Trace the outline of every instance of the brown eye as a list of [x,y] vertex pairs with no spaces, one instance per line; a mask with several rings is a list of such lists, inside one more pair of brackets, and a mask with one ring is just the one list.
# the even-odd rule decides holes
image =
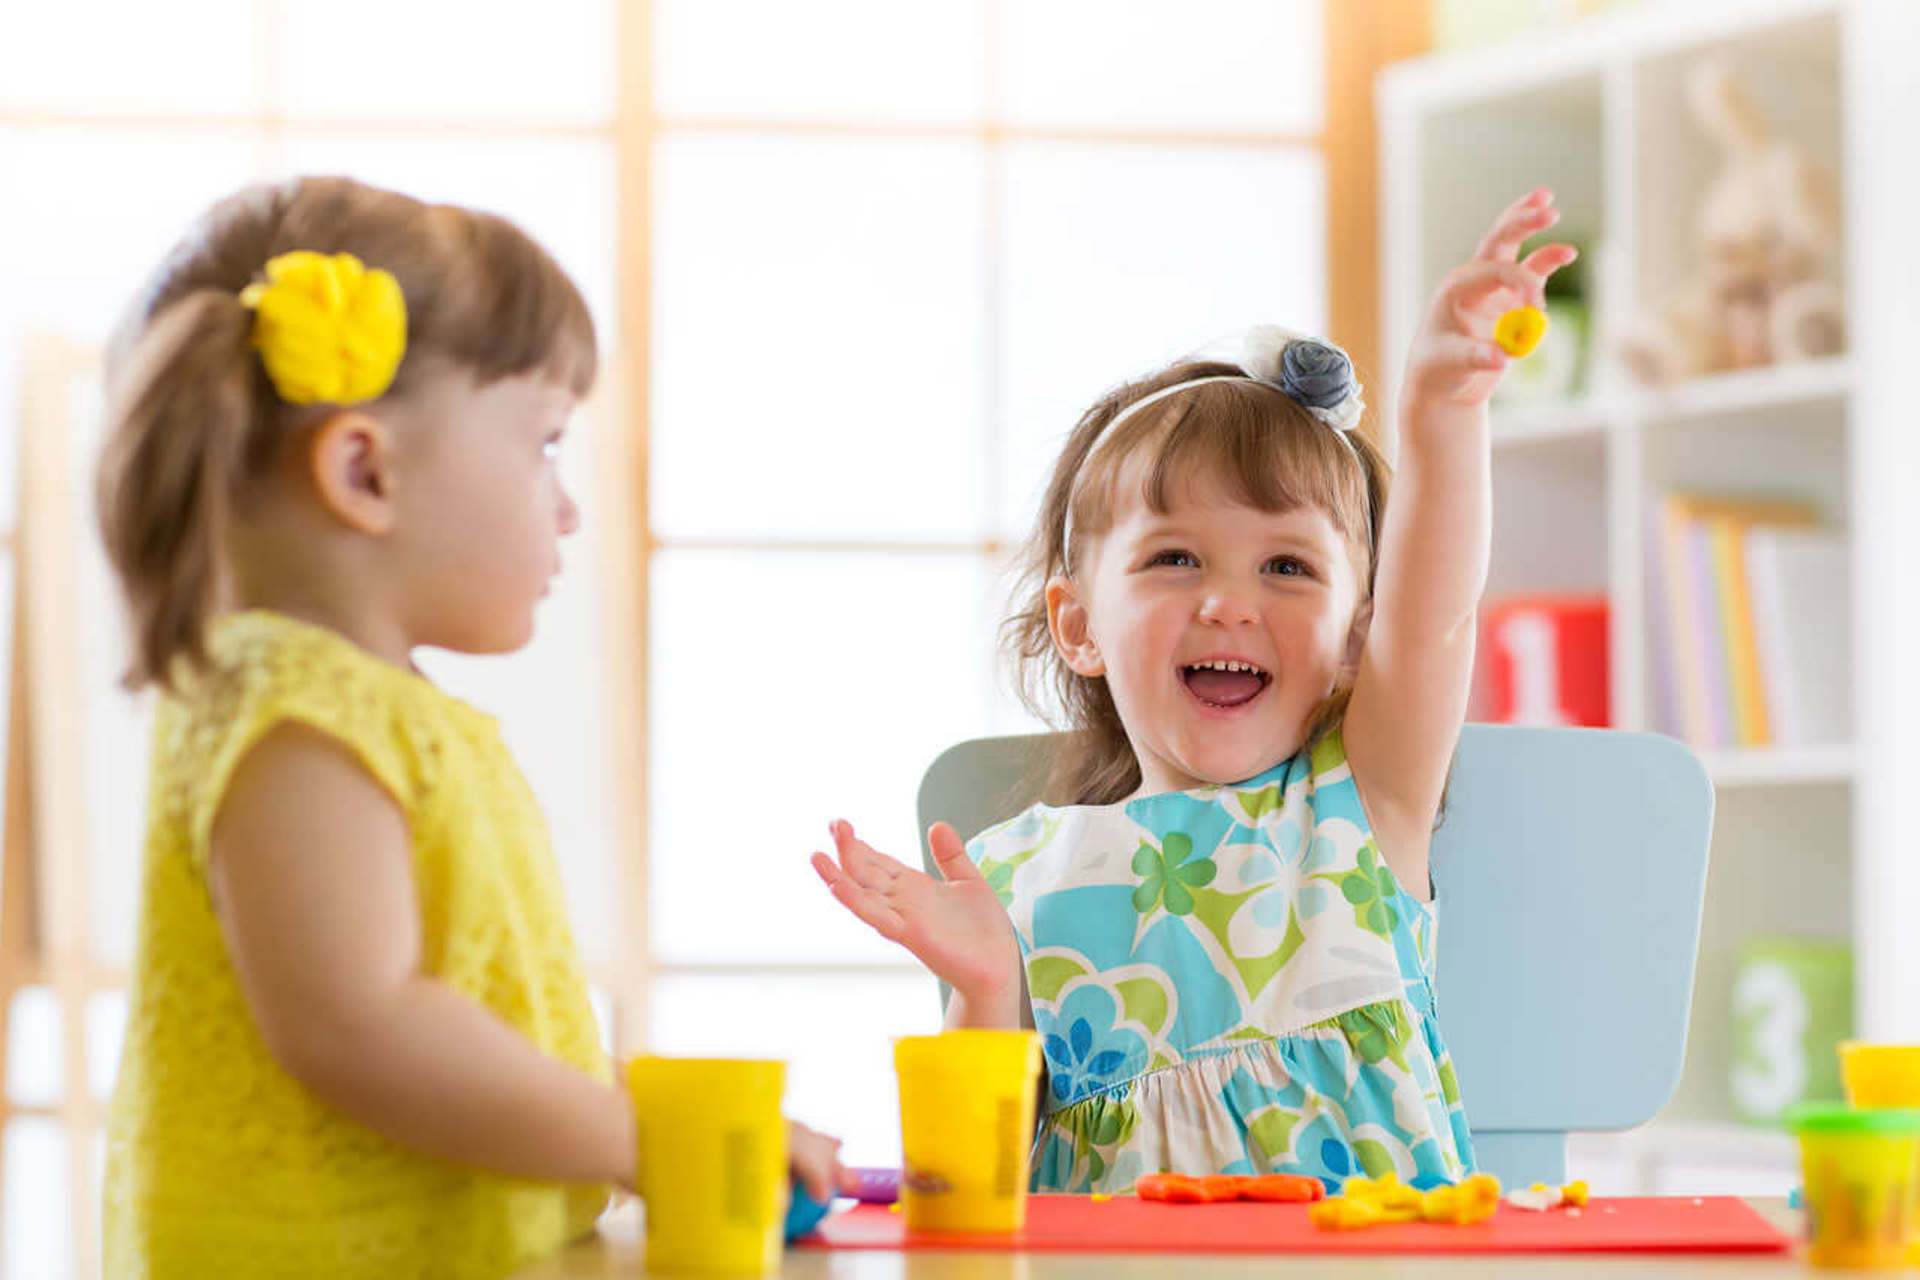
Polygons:
[[1311,576],[1310,567],[1298,558],[1290,556],[1278,556],[1267,562],[1267,571],[1283,576]]
[[1187,551],[1177,549],[1157,552],[1147,561],[1148,567],[1160,566],[1181,567],[1197,567],[1198,563],[1197,558]]

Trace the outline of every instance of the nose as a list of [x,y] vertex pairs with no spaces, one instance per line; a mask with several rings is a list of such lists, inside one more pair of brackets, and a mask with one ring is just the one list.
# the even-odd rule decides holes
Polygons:
[[564,537],[574,534],[580,528],[580,511],[578,506],[563,486],[559,490],[558,522],[560,535]]
[[1196,615],[1199,621],[1211,625],[1226,626],[1256,622],[1258,615],[1248,591],[1238,584],[1221,581],[1207,585]]

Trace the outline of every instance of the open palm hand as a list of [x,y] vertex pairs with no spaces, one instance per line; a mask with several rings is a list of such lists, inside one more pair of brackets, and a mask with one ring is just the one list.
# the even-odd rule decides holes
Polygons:
[[1020,980],[1018,945],[1008,916],[992,887],[981,877],[952,826],[937,822],[928,833],[940,879],[876,851],[856,836],[850,823],[836,819],[830,826],[839,859],[818,851],[810,862],[841,904],[883,936],[907,948],[936,975],[968,998],[999,993]]

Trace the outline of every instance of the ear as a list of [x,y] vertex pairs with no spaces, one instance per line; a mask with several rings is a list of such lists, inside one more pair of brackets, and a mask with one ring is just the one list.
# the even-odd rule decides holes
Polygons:
[[394,528],[395,450],[392,434],[378,418],[359,410],[343,410],[326,419],[313,433],[307,453],[308,470],[315,489],[327,511],[352,529],[374,536],[384,536]]
[[1370,628],[1374,606],[1373,601],[1371,597],[1360,602],[1356,608],[1349,630],[1343,655],[1339,680],[1342,685],[1351,685],[1356,678],[1362,654]]
[[1057,649],[1069,668],[1079,675],[1090,677],[1104,676],[1106,670],[1104,661],[1090,635],[1088,612],[1071,579],[1056,575],[1047,583],[1045,591],[1050,631]]

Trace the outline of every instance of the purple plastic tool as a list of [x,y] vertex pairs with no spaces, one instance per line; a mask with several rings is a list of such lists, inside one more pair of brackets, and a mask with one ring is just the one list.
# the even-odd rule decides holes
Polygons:
[[886,1167],[856,1167],[851,1170],[858,1178],[858,1191],[856,1197],[861,1203],[880,1204],[889,1204],[899,1200],[900,1170]]

